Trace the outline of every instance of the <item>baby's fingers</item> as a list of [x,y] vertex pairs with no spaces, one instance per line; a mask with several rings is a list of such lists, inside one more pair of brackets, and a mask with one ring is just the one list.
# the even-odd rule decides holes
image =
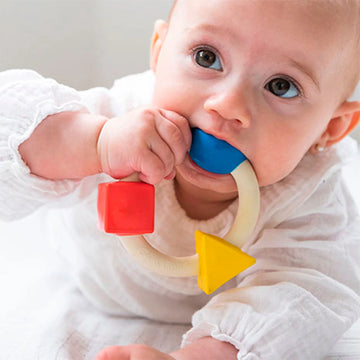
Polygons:
[[157,130],[160,136],[164,141],[170,148],[173,154],[175,161],[175,165],[181,164],[184,160],[186,154],[189,150],[191,145],[191,131],[187,119],[180,115],[174,112],[165,110],[160,110],[160,116],[163,118],[158,119],[157,126]]
[[157,135],[148,140],[149,142],[148,146],[146,150],[146,154],[141,156],[141,163],[139,169],[139,179],[146,182],[153,184],[158,184],[163,178],[173,177],[172,175],[174,171],[175,163],[175,158],[173,153],[168,145],[163,141],[161,137]]

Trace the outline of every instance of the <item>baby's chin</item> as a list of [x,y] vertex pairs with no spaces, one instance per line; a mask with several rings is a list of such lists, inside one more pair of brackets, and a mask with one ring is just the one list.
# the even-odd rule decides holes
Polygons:
[[282,181],[292,173],[296,167],[296,164],[288,164],[288,166],[270,166],[272,167],[261,166],[261,170],[259,170],[260,166],[254,169],[258,180],[259,187],[263,187],[270,186]]

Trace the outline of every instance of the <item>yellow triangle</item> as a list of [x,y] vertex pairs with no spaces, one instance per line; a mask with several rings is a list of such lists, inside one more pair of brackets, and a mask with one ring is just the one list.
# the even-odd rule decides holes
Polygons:
[[199,257],[199,264],[198,285],[206,294],[210,294],[229,280],[255,263],[256,259],[245,253],[239,248],[219,237],[201,232],[202,231],[195,231],[196,247],[196,251]]

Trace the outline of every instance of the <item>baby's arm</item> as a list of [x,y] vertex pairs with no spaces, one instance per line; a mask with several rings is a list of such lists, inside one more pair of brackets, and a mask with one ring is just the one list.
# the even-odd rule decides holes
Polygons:
[[96,360],[171,360],[201,360],[205,358],[208,360],[221,360],[225,359],[230,360],[236,360],[237,356],[237,349],[229,343],[216,340],[210,337],[203,337],[189,345],[168,355],[150,347],[143,345],[115,346],[109,347],[100,352],[96,358]]
[[28,166],[33,174],[49,179],[79,179],[88,175],[92,175],[100,172],[101,166],[98,160],[97,153],[97,140],[103,126],[107,119],[105,117],[82,112],[63,112],[49,116],[41,122],[30,137],[19,146],[19,151],[24,161]]
[[149,107],[134,110],[123,116],[108,120],[104,117],[83,112],[65,112],[48,116],[35,130],[28,140],[20,145],[19,150],[21,155],[33,174],[49,179],[77,179],[102,172],[106,173],[115,178],[122,178],[139,171],[140,179],[154,184],[165,178],[171,178],[174,174],[174,166],[182,162],[190,146],[191,140],[191,134],[187,120],[178,114]]

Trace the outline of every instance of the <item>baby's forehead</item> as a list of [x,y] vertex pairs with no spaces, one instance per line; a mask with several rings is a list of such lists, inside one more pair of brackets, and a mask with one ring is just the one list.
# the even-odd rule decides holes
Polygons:
[[[176,16],[177,12],[187,16],[182,16],[182,21],[190,21],[191,17],[190,14],[194,12],[201,13],[211,7],[218,7],[219,13],[223,13],[226,7],[232,7],[244,3],[251,3],[258,6],[259,11],[263,6],[264,10],[263,16],[266,16],[266,10],[269,6],[278,7],[286,3],[286,8],[297,7],[301,6],[305,10],[321,16],[313,15],[312,22],[317,22],[324,27],[322,18],[327,18],[327,24],[333,24],[329,28],[329,34],[333,34],[336,28],[339,31],[345,31],[347,35],[347,41],[354,47],[354,58],[350,67],[355,69],[356,73],[360,73],[360,0],[266,0],[214,0],[210,1],[206,0],[174,0],[170,20],[172,16]],[[224,26],[232,26],[236,29],[238,25],[236,19],[242,15],[235,12],[231,12],[231,18]],[[284,16],[287,15],[283,13],[278,16]]]
[[[169,21],[174,18],[181,23],[187,23],[188,26],[192,26],[192,19],[200,20],[203,15],[203,22],[216,21],[218,17],[221,18],[223,27],[232,27],[236,30],[241,28],[241,23],[244,19],[244,4],[248,8],[253,7],[257,13],[266,18],[269,12],[278,11],[279,18],[288,17],[290,12],[292,14],[288,19],[294,19],[294,13],[298,14],[297,18],[305,20],[310,17],[312,23],[316,23],[324,27],[330,23],[334,25],[328,28],[329,35],[336,29],[348,29],[350,34],[356,34],[360,38],[360,0],[214,0],[210,1],[206,0],[174,0]],[[210,13],[215,16],[209,18],[206,15]],[[304,21],[304,28],[306,25],[306,21]],[[274,22],[274,27],[278,25]],[[288,30],[291,31],[291,25]]]

